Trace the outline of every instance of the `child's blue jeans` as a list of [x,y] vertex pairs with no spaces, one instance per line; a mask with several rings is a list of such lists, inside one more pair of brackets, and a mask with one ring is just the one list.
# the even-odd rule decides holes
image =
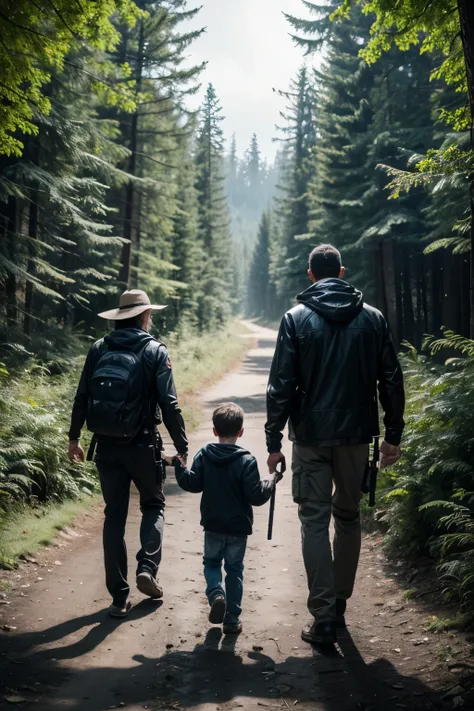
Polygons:
[[[226,610],[225,623],[236,623],[240,616],[243,591],[243,573],[244,567],[243,563],[247,542],[247,537],[228,536],[229,535],[211,533],[206,531],[204,543],[204,575],[207,583],[206,592],[210,605],[217,594],[226,597]],[[226,574],[225,583],[225,593],[222,583],[222,565],[223,561]]]

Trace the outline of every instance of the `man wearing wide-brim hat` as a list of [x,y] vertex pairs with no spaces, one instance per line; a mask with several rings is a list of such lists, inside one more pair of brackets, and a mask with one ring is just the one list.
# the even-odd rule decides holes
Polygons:
[[130,609],[129,595],[130,589],[127,579],[127,553],[124,538],[132,480],[139,491],[142,520],[140,532],[141,548],[137,555],[136,583],[140,592],[153,598],[162,598],[162,590],[156,578],[161,558],[164,517],[163,472],[160,452],[162,448],[157,428],[162,419],[180,456],[186,459],[188,446],[183,419],[178,404],[169,355],[165,347],[149,334],[152,313],[167,307],[153,304],[143,290],[129,290],[122,294],[118,308],[98,314],[103,318],[115,322],[115,330],[93,345],[88,354],[74,401],[69,436],[69,458],[73,461],[84,461],[84,454],[79,437],[84,424],[94,433],[93,442],[96,446],[96,462],[105,504],[105,518],[103,539],[107,588],[113,600],[109,613],[114,617],[124,617]]

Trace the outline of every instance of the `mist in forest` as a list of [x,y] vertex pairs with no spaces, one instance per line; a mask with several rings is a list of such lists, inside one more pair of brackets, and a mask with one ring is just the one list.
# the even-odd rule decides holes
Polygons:
[[192,61],[196,63],[206,60],[207,66],[201,76],[203,87],[190,104],[200,106],[207,82],[212,82],[220,99],[226,119],[224,131],[228,141],[235,133],[239,150],[243,152],[250,144],[253,133],[257,134],[262,155],[269,161],[275,159],[276,145],[273,140],[282,104],[275,90],[285,89],[303,61],[301,50],[296,47],[290,36],[291,30],[283,13],[293,14],[301,11],[301,0],[240,0],[236,3],[223,0],[204,0],[201,11],[191,23],[192,28],[206,27],[206,31],[193,45],[190,52]]

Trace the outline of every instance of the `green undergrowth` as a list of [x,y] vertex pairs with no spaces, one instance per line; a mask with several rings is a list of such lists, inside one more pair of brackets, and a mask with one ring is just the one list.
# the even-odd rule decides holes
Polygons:
[[70,524],[79,513],[96,501],[96,497],[88,495],[83,495],[74,499],[63,501],[59,504],[51,503],[35,507],[20,505],[10,510],[7,519],[8,525],[3,527],[1,532],[0,553],[0,564],[6,568],[14,567],[19,556],[26,553],[33,554],[42,546],[51,544],[58,532]]
[[[77,512],[93,503],[98,490],[95,469],[91,464],[71,465],[67,458],[67,435],[72,402],[84,359],[82,355],[70,360],[68,371],[52,376],[47,368],[32,362],[13,375],[4,368],[0,369],[0,565],[9,566],[23,553],[31,552],[43,543],[52,539],[58,530],[69,523]],[[188,432],[198,425],[200,409],[198,397],[206,387],[216,381],[242,357],[249,346],[249,339],[241,336],[249,332],[240,323],[232,323],[220,330],[202,335],[172,334],[165,339],[172,361],[177,388]],[[84,432],[84,445],[88,444],[89,436]]]
[[[418,559],[431,560],[433,577],[441,598],[453,604],[455,613],[449,620],[432,622],[440,628],[464,628],[473,624],[474,593],[474,342],[447,331],[440,340],[427,339],[424,354],[419,354],[409,346],[403,360],[407,393],[406,426],[402,444],[403,456],[398,464],[383,474],[377,498],[377,522],[382,524],[385,550],[390,557],[407,561],[415,567]],[[421,592],[425,581],[420,579]]]
[[239,322],[235,322],[216,333],[208,333],[192,339],[181,338],[177,335],[167,340],[167,345],[172,359],[174,375],[188,432],[194,430],[199,424],[201,411],[198,396],[204,392],[204,388],[215,383],[236,363],[241,359],[249,347],[249,332],[244,325]]

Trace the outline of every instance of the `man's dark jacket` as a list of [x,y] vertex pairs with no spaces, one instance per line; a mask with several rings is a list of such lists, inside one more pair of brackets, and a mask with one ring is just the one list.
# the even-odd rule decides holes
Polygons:
[[201,505],[201,524],[207,532],[236,536],[246,536],[252,534],[253,518],[252,506],[261,506],[270,499],[274,484],[269,480],[261,480],[255,458],[246,450],[236,445],[216,443],[211,443],[200,450],[194,459],[191,470],[181,467],[178,461],[175,468],[176,476],[179,486],[186,491],[194,493],[202,492]]
[[318,281],[297,297],[299,304],[284,315],[281,324],[267,390],[267,422],[265,426],[268,452],[278,452],[281,447],[282,432],[289,418],[289,436],[292,441],[316,447],[350,445],[369,443],[379,432],[377,400],[377,389],[384,413],[385,439],[389,444],[399,445],[404,427],[403,417],[405,400],[402,372],[386,321],[380,311],[364,303],[362,293],[343,280],[332,278]]
[[[90,380],[95,367],[103,354],[108,350],[120,350],[131,351],[138,355],[141,351],[141,360],[144,371],[147,392],[143,394],[149,401],[149,417],[143,427],[151,432],[162,419],[178,452],[183,455],[187,453],[188,446],[183,419],[179,407],[168,353],[166,348],[144,330],[137,328],[126,328],[116,330],[97,342],[90,349],[84,367],[74,401],[69,435],[70,441],[79,439],[81,430],[85,423],[88,405]],[[108,441],[107,437],[97,437],[97,441]]]

